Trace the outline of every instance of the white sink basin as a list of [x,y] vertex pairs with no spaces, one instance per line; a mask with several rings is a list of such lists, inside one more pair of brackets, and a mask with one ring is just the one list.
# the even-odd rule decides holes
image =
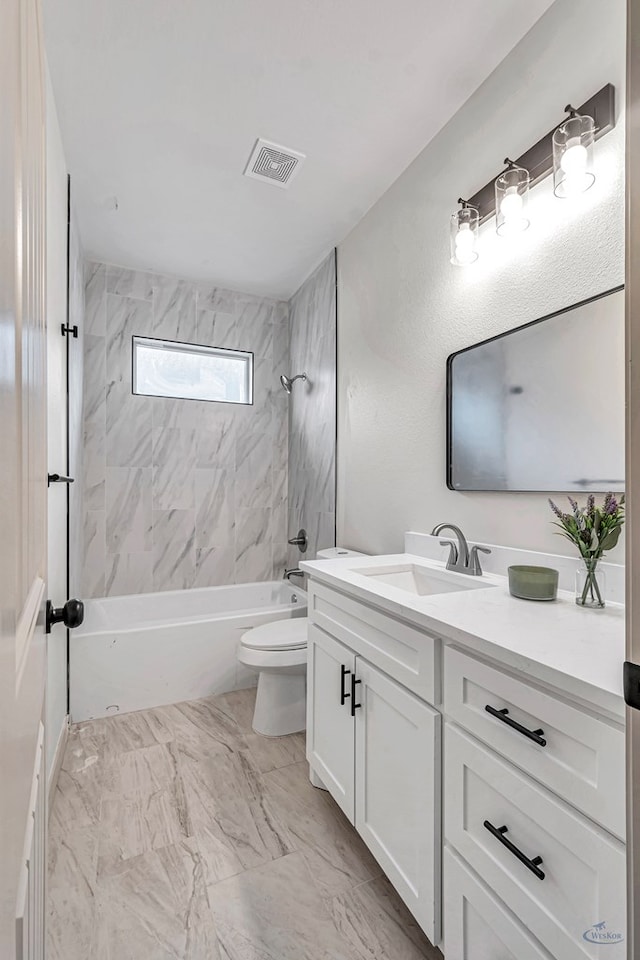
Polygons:
[[491,587],[495,585],[486,582],[480,577],[431,569],[417,564],[398,564],[382,567],[353,569],[352,573],[357,573],[380,583],[386,584],[418,596],[428,596]]

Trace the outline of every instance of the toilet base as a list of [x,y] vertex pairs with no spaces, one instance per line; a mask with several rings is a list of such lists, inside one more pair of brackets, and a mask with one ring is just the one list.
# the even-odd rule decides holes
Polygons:
[[261,670],[259,675],[256,700],[252,727],[256,733],[269,737],[278,737],[306,730],[306,670],[300,669],[295,672],[279,672],[272,670]]

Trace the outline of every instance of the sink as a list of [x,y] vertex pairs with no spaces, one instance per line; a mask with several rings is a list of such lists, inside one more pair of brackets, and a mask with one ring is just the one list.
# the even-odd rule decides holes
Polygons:
[[420,565],[407,563],[371,568],[352,569],[352,572],[362,575],[376,582],[386,584],[418,596],[425,596],[472,590],[482,588],[492,587],[494,585],[483,581],[481,577],[473,577],[469,575],[431,569]]

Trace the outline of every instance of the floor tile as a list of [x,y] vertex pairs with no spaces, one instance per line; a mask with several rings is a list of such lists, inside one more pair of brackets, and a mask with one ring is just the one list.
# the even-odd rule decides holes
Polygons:
[[254,758],[261,772],[265,773],[289,764],[305,760],[305,736],[303,732],[281,737],[266,737],[254,732],[252,726],[256,694],[256,687],[226,693],[216,698],[217,705],[234,718],[245,737],[246,743]]
[[91,960],[220,960],[215,929],[209,908],[201,861],[194,840],[186,840],[180,843],[149,852],[120,864],[119,869],[98,882],[95,937]]
[[193,759],[203,759],[222,753],[234,752],[238,750],[246,749],[246,742],[237,721],[214,703],[215,697],[201,700],[181,703],[155,708],[149,712],[153,718],[154,729],[160,725],[173,731],[174,740],[179,743],[181,752],[188,753]]
[[267,795],[287,828],[293,847],[302,852],[309,866],[315,882],[323,897],[332,897],[361,883],[382,875],[382,871],[364,843],[327,792],[313,788],[308,779],[308,765],[304,762],[283,767],[264,775]]
[[266,739],[252,732],[255,689],[75,725],[70,732],[50,821],[49,960],[300,960],[440,960],[350,824],[328,794],[310,785],[303,735]]
[[223,957],[227,960],[355,960],[356,956],[347,940],[340,935],[329,913],[310,879],[308,868],[302,856],[294,853],[273,862],[245,872],[208,888],[210,904]]
[[207,883],[213,883],[247,869],[283,856],[292,850],[287,831],[277,816],[277,812],[266,797],[263,781],[249,751],[239,751],[197,761],[187,758],[181,759],[181,769],[190,824],[202,855]]
[[337,927],[350,943],[360,960],[443,960],[442,955],[429,941],[386,877],[381,877],[360,885],[328,901],[327,904]]
[[48,916],[47,920],[48,960],[87,960],[90,956],[95,914],[96,864],[97,856],[97,834],[93,828],[77,828],[69,833],[58,828],[52,823],[49,832]]

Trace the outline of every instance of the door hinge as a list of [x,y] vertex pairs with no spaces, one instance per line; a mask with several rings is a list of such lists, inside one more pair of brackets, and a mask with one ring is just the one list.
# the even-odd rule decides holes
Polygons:
[[61,326],[61,331],[62,337],[69,333],[71,334],[73,338],[78,339],[78,327],[79,326],[75,325],[71,327],[63,323]]
[[625,703],[630,707],[636,709],[640,709],[640,665],[633,662],[625,661],[623,671],[623,690]]

